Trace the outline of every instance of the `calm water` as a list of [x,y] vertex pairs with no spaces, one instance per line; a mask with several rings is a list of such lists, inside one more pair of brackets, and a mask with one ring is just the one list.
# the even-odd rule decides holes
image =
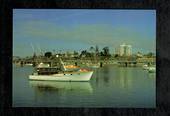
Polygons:
[[149,74],[147,71],[139,67],[133,68],[135,67],[118,67],[110,65],[97,69],[94,73],[90,82],[63,82],[41,81],[28,81],[28,75],[32,73],[33,67],[28,66],[22,67],[13,66],[13,106],[16,107],[23,107],[21,106],[30,107],[87,107],[128,107],[132,108],[134,107],[154,108],[156,105],[156,74],[152,73]]

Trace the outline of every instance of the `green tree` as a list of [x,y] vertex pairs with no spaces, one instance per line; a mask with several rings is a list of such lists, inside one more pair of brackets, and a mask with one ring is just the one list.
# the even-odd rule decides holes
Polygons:
[[99,49],[97,45],[96,44],[96,49],[95,50],[96,56],[99,56]]
[[93,53],[95,52],[95,49],[92,45],[90,48],[90,52]]
[[78,58],[78,54],[79,56],[78,52],[74,51],[74,58]]
[[154,56],[155,55],[151,52],[149,52],[146,56],[149,58]]
[[120,55],[117,54],[116,53],[114,57],[116,58]]
[[85,56],[87,52],[88,51],[84,50],[82,52],[81,50],[80,58],[83,56]]
[[52,55],[52,53],[51,52],[47,52],[43,55],[46,57],[50,58]]
[[109,47],[104,47],[103,49],[103,53],[105,57],[110,57],[111,56],[109,52]]

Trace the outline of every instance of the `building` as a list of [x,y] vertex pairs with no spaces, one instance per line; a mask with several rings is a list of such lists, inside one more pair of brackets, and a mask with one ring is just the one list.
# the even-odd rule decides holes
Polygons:
[[120,45],[119,51],[119,55],[122,56],[131,56],[132,54],[132,46],[130,45],[128,45],[124,43],[125,44]]
[[143,57],[142,53],[138,52],[136,55],[137,57],[142,58]]

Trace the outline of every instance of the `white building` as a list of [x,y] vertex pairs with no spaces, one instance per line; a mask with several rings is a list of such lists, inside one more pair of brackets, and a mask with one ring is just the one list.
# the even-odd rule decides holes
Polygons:
[[119,55],[122,56],[131,56],[132,54],[132,46],[130,45],[126,45],[125,43],[121,45],[120,46],[119,51]]

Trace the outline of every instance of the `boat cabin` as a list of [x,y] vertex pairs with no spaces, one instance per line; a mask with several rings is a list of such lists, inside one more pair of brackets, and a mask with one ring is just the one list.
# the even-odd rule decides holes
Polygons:
[[57,74],[62,71],[61,70],[60,68],[50,67],[44,67],[42,68],[36,68],[36,72],[40,75],[44,75]]

